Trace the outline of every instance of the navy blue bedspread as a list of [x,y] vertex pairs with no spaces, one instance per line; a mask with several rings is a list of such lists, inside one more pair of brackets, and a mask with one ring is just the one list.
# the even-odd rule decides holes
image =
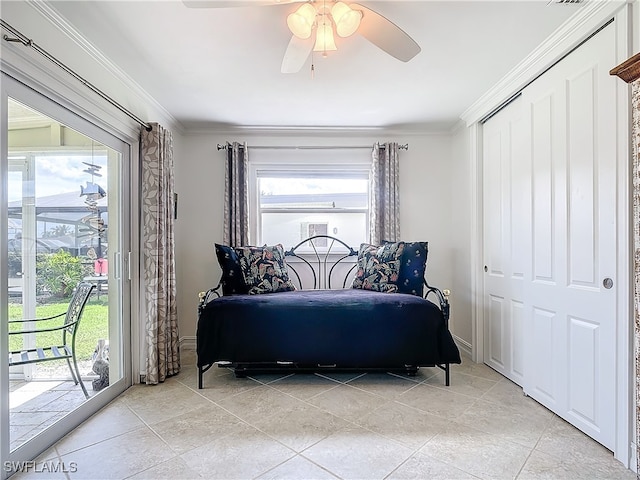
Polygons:
[[390,368],[408,365],[421,366],[449,363],[460,363],[460,354],[446,326],[440,309],[430,301],[408,294],[382,293],[356,289],[336,290],[302,290],[269,294],[224,296],[211,301],[201,310],[197,327],[197,345],[198,367],[204,367],[218,361],[229,361],[235,363],[261,363],[292,362],[300,366],[330,365],[347,368]]

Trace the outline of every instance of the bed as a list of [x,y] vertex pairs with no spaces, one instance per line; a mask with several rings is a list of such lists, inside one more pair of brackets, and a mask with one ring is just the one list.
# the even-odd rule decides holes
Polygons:
[[445,385],[450,385],[450,364],[461,363],[459,352],[448,329],[449,305],[447,297],[440,289],[430,286],[425,279],[427,242],[390,242],[378,247],[363,243],[357,251],[337,238],[318,234],[305,240],[288,250],[275,246],[233,248],[216,243],[216,253],[223,271],[222,279],[217,287],[201,294],[198,311],[197,346],[198,387],[203,389],[203,374],[214,365],[233,369],[238,378],[260,372],[291,371],[383,370],[415,375],[420,367],[438,367],[445,371]]

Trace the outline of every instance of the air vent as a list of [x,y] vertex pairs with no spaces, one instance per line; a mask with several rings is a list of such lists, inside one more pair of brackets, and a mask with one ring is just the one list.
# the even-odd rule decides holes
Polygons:
[[585,3],[585,0],[550,0],[547,5],[567,4],[580,4]]

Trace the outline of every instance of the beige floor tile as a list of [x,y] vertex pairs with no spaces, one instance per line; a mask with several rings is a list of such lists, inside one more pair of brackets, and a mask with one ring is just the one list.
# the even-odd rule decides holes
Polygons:
[[303,402],[268,386],[263,386],[246,391],[220,401],[217,404],[243,420],[249,423],[262,419],[267,418],[273,415],[291,410]]
[[157,385],[137,385],[128,389],[121,397],[133,412],[137,414],[143,421],[149,424],[154,424],[210,404],[209,400],[174,380],[169,383]]
[[[434,367],[420,367],[417,372],[414,376],[409,376],[402,374],[392,372],[393,375],[400,375],[401,377],[409,379],[417,383],[421,383],[430,378],[444,371],[438,367],[432,366]],[[444,376],[443,379],[443,385],[444,383]]]
[[82,424],[64,437],[55,445],[60,454],[66,454],[103,441],[116,437],[144,426],[144,423],[131,410],[124,401],[120,398],[111,403],[95,414]]
[[590,462],[585,462],[578,460],[571,456],[566,456],[562,458],[544,453],[539,451],[533,451],[523,468],[518,476],[518,480],[574,480],[578,479],[601,480],[635,480],[637,477],[633,472],[625,468],[611,456],[610,462],[602,462],[594,464]]
[[176,380],[180,383],[197,391],[198,387],[198,378],[197,370],[192,366],[188,366],[182,368],[181,372],[176,376]]
[[413,450],[391,441],[377,434],[358,427],[352,427],[336,433],[306,450],[302,455],[310,460],[343,479],[383,479],[411,456]]
[[142,427],[135,430],[76,451],[61,455],[61,459],[68,464],[74,462],[77,466],[77,471],[69,477],[85,480],[98,479],[105,479],[114,480],[123,479],[150,468],[175,457],[175,455],[167,445],[150,430],[146,427]]
[[238,430],[238,426],[242,421],[215,404],[211,404],[158,423],[153,425],[153,430],[179,455],[207,443],[230,434]]
[[180,358],[181,368],[189,366],[195,366],[197,359],[197,354],[195,350],[181,349],[180,354]]
[[526,447],[533,448],[541,437],[553,417],[552,413],[545,409],[541,410],[521,410],[485,401],[481,399],[471,405],[455,422],[493,434],[509,441],[517,443]]
[[334,380],[310,373],[304,373],[290,376],[269,384],[269,386],[287,394],[302,400],[307,400],[314,396],[339,386],[340,384]]
[[176,457],[159,464],[127,478],[127,480],[193,480],[203,478],[209,478],[200,475],[189,467],[187,463],[180,457]]
[[410,458],[389,475],[385,480],[434,480],[438,479],[443,480],[477,480],[478,477],[465,472],[453,466],[436,459],[420,453],[417,453]]
[[257,480],[302,480],[306,479],[311,480],[334,480],[338,478],[328,471],[313,463],[307,459],[301,456],[296,456],[280,465],[260,476]]
[[483,363],[476,363],[467,357],[462,357],[462,364],[451,364],[451,372],[452,376],[459,374],[463,374],[475,376],[498,382],[503,379],[503,376]]
[[522,387],[505,378],[498,382],[482,396],[482,400],[518,409],[524,412],[531,412],[536,413],[542,411],[550,411],[524,393]]
[[413,379],[416,377],[406,377],[384,373],[371,373],[353,380],[349,384],[349,385],[380,396],[389,399],[394,399],[411,388],[415,387],[418,383]]
[[249,426],[245,426],[232,434],[205,444],[180,456],[190,468],[209,480],[222,479],[226,480],[235,479],[251,479],[260,476],[294,456],[294,452],[261,432]]
[[596,465],[601,464],[606,466],[610,464],[613,459],[613,453],[583,433],[564,420],[554,415],[549,423],[547,428],[536,446],[536,450],[560,458],[571,457],[577,461]]
[[340,385],[336,388],[310,398],[309,403],[340,418],[349,421],[353,421],[366,415],[390,401],[384,398],[347,385]]
[[469,375],[465,373],[456,373],[455,382],[451,381],[449,386],[445,385],[440,375],[434,376],[424,382],[426,384],[452,392],[478,398],[482,397],[486,392],[496,385],[496,381],[477,376]]
[[466,395],[458,394],[450,390],[438,388],[430,385],[421,384],[409,390],[396,398],[396,401],[422,411],[450,419],[454,419],[458,418],[472,405],[478,400],[474,398]]
[[450,422],[444,418],[433,415],[396,402],[390,402],[362,418],[355,421],[359,425],[385,437],[396,441],[412,449],[418,449],[437,434],[443,431]]
[[484,479],[514,479],[527,459],[531,449],[503,439],[491,434],[460,425],[451,424],[444,432],[437,435],[427,442],[420,451],[429,457],[437,459],[471,474]]
[[259,419],[253,422],[253,426],[284,444],[297,452],[301,452],[319,441],[349,425],[347,422],[333,415],[308,404],[301,403],[291,409],[278,412],[273,415]]
[[[232,369],[219,367],[216,363],[212,367],[203,374],[203,389],[209,388],[213,385],[215,385],[217,377],[228,376],[235,378],[233,371]],[[179,375],[175,376],[177,380],[189,386],[194,389],[198,389],[198,367],[193,363],[192,365],[185,365],[182,369]]]
[[42,452],[36,459],[36,461],[41,462],[49,460],[61,460],[60,455],[56,447],[56,445],[55,445]]
[[[212,401],[217,402],[222,401],[232,396],[260,387],[262,384],[249,378],[237,378],[232,374],[227,374],[210,377],[204,384],[204,388],[196,391],[201,395]],[[198,388],[194,386],[193,389]]]
[[263,373],[250,375],[251,379],[262,384],[267,384],[271,385],[273,383],[291,376],[295,374],[291,372],[285,372],[283,373]]
[[[632,480],[636,476],[614,459],[612,453],[522,393],[522,389],[484,365],[475,364],[465,357],[463,365],[452,365],[452,388],[437,384],[444,376],[438,368],[422,368],[414,378],[382,374],[335,373],[333,377],[299,373],[285,378],[268,375],[255,377],[259,380],[238,379],[226,369],[213,368],[205,374],[205,388],[198,391],[196,366],[183,362],[182,372],[159,386],[134,386],[47,451],[38,461],[75,462],[78,472],[61,474],[63,479],[172,478],[285,478],[356,478],[360,480],[380,478],[401,479],[534,478]],[[18,432],[26,438],[65,415],[55,405],[73,405],[64,396],[81,392],[70,382],[10,382],[25,406],[26,413],[14,417],[17,423],[42,422],[37,425],[12,425],[11,440],[16,442]],[[28,478],[58,478],[55,474],[33,471],[16,475],[10,480]],[[51,388],[39,399],[44,387]],[[247,418],[257,429],[238,417]]]
[[347,383],[355,379],[360,377],[366,373],[354,371],[355,372],[347,372],[331,371],[331,369],[326,370],[321,370],[317,375],[333,380],[340,383]]

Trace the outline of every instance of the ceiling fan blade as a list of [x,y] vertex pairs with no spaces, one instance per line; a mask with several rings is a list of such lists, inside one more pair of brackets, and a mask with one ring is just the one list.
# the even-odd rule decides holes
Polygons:
[[301,39],[293,35],[289,43],[283,58],[281,69],[282,73],[298,73],[305,63],[310,54],[314,44],[313,34],[309,39]]
[[297,3],[304,0],[182,0],[184,5],[189,8],[222,8],[237,7],[260,6],[265,6],[284,4]]
[[385,17],[370,9],[359,4],[350,4],[350,8],[362,11],[363,15],[358,32],[369,41],[387,53],[404,62],[408,62],[420,52],[421,48],[409,35],[396,25]]

